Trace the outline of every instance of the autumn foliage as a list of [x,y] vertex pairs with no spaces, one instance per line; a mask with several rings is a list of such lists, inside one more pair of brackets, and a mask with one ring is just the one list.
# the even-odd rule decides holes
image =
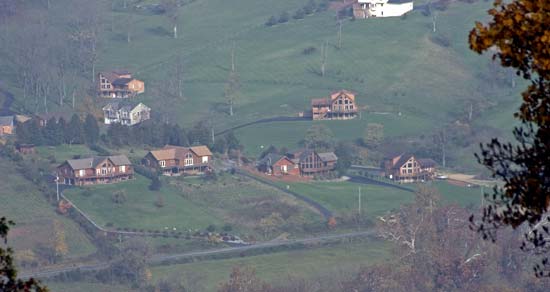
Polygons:
[[482,146],[482,151],[478,158],[492,173],[494,177],[505,182],[504,188],[496,188],[490,199],[491,204],[485,207],[481,224],[471,219],[476,229],[483,234],[484,238],[496,239],[496,230],[505,226],[519,227],[527,225],[528,229],[525,233],[524,250],[543,255],[541,263],[534,268],[538,276],[550,276],[550,263],[544,255],[550,251],[550,245],[545,239],[550,235],[548,209],[550,205],[550,51],[550,0],[522,0],[506,1],[496,0],[493,8],[488,12],[492,19],[487,25],[477,22],[474,29],[470,32],[469,39],[471,49],[479,53],[493,51],[493,59],[499,59],[501,66],[514,68],[518,74],[531,83],[522,94],[523,101],[519,111],[514,115],[523,123],[514,129],[515,143],[503,143],[495,138],[488,144]]

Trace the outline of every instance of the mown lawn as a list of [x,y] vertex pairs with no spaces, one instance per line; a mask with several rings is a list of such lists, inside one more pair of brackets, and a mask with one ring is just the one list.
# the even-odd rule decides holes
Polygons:
[[[200,178],[187,177],[183,178],[162,178],[163,186],[161,191],[149,191],[148,186],[151,181],[137,174],[135,180],[109,185],[100,185],[69,189],[64,193],[80,208],[89,214],[99,225],[134,229],[157,230],[167,228],[175,228],[180,231],[195,230],[203,230],[210,225],[215,225],[219,231],[225,225],[230,225],[234,232],[244,235],[257,236],[260,231],[258,227],[260,220],[274,212],[280,213],[288,224],[287,229],[296,231],[300,229],[291,223],[301,224],[321,221],[320,216],[307,208],[303,203],[275,189],[242,177],[227,175],[221,176],[215,181],[206,181]],[[124,191],[127,195],[127,201],[122,204],[115,204],[112,199],[112,194],[117,191]],[[156,204],[161,196],[164,206],[159,208]]]
[[179,279],[191,283],[201,291],[216,291],[220,283],[228,281],[232,268],[236,266],[242,267],[247,266],[254,268],[259,278],[276,285],[284,283],[289,277],[300,278],[315,281],[321,278],[330,277],[334,275],[353,275],[362,266],[367,266],[386,260],[391,257],[390,250],[392,245],[376,240],[363,240],[365,241],[347,243],[326,247],[316,247],[311,249],[290,251],[242,258],[236,258],[156,267],[152,268],[154,282],[160,279]]
[[[313,182],[309,183],[281,183],[281,185],[290,184],[290,189],[300,194],[307,196],[320,203],[338,215],[346,215],[355,214],[358,209],[359,186],[361,189],[361,204],[362,212],[372,219],[394,209],[398,208],[403,204],[410,202],[414,199],[414,194],[410,192],[383,186],[367,185],[348,182]],[[444,204],[458,204],[462,206],[467,206],[479,204],[480,200],[480,189],[455,186],[443,181],[428,182],[428,186],[434,187],[440,192]],[[413,184],[408,185],[403,185],[414,189],[418,186]]]

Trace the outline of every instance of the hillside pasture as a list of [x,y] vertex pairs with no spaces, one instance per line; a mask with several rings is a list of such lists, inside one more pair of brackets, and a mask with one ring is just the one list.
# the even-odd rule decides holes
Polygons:
[[56,213],[53,205],[49,203],[42,193],[38,190],[34,184],[24,179],[18,172],[14,171],[14,166],[11,162],[4,159],[0,159],[0,173],[4,174],[0,177],[0,183],[2,187],[0,190],[0,215],[14,221],[16,224],[10,231],[8,238],[8,244],[14,247],[16,253],[30,251],[37,254],[40,249],[44,247],[52,248],[53,244],[52,239],[54,236],[53,222],[58,222],[65,236],[65,240],[68,248],[67,253],[61,260],[70,260],[90,255],[96,252],[96,248],[88,238],[73,221]]
[[[159,191],[152,191],[148,189],[149,180],[137,174],[136,179],[111,185],[100,185],[69,189],[64,193],[78,206],[87,213],[102,226],[143,230],[162,230],[166,228],[186,232],[206,229],[209,225],[215,225],[219,231],[225,225],[231,225],[233,232],[243,235],[257,237],[261,232],[259,226],[261,219],[278,212],[286,222],[280,229],[285,231],[304,232],[292,223],[303,224],[321,221],[321,217],[301,202],[275,189],[242,177],[226,175],[220,177],[215,181],[205,181],[200,178],[163,178],[163,188]],[[112,199],[113,193],[121,190],[126,193],[127,201],[121,204],[114,203]],[[158,203],[162,197],[162,208]]]

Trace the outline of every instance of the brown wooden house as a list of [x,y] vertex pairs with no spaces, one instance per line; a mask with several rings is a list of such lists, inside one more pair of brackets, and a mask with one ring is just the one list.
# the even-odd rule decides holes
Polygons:
[[148,167],[158,170],[164,175],[168,175],[172,176],[184,174],[201,174],[207,171],[211,170],[212,154],[208,147],[204,146],[183,147],[179,146],[166,145],[164,148],[148,152],[143,160],[143,164]]
[[17,144],[16,146],[16,150],[20,153],[24,155],[33,154],[36,152],[35,149],[35,145],[33,144]]
[[329,97],[312,99],[311,103],[312,119],[316,120],[351,119],[356,117],[358,111],[355,99],[355,93],[345,90],[340,90],[332,93]]
[[0,119],[0,135],[9,135],[14,134],[15,126],[14,120],[14,116],[1,116]]
[[59,184],[74,185],[103,184],[114,183],[131,179],[133,178],[134,171],[131,163],[127,157],[123,155],[117,155],[115,156],[101,156],[79,159],[68,160],[59,166],[56,171]]
[[429,180],[434,178],[436,163],[431,159],[420,159],[411,154],[405,153],[401,153],[396,155],[393,155],[385,159],[384,164],[385,173],[387,177],[398,182],[405,183]]
[[276,176],[289,175],[300,175],[299,165],[287,157],[287,156],[270,153],[258,162],[258,170],[267,174]]
[[305,176],[311,176],[319,174],[327,174],[335,169],[338,158],[333,152],[329,152],[319,153],[315,151],[308,149],[301,149],[287,154],[288,158],[299,166],[299,171],[300,175]]
[[98,92],[99,96],[109,98],[128,98],[144,92],[144,82],[140,80],[133,78],[131,73],[126,70],[115,70],[110,72],[102,72],[98,74]]

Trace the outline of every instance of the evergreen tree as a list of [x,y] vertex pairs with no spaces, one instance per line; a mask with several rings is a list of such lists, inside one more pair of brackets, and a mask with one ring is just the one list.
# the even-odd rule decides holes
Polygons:
[[82,123],[78,115],[77,114],[73,114],[65,132],[65,142],[69,144],[81,144],[83,141],[83,128]]
[[227,148],[230,150],[236,150],[241,148],[241,146],[240,142],[236,136],[234,135],[233,131],[231,131],[225,135],[225,139],[227,144]]
[[96,144],[99,139],[99,135],[100,131],[99,126],[97,122],[97,120],[93,115],[89,114],[87,114],[84,125],[84,136],[86,143],[91,145]]

